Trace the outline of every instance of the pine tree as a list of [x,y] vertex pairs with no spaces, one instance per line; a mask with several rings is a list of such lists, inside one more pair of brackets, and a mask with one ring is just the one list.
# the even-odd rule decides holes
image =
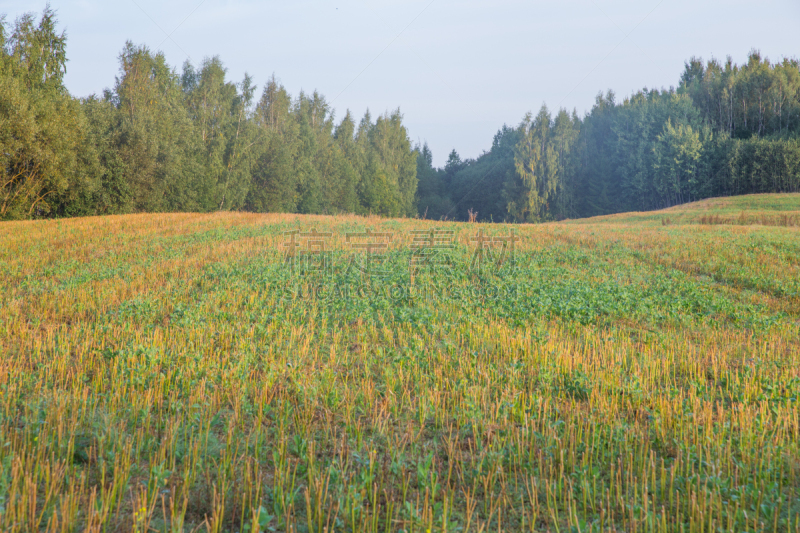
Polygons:
[[534,119],[528,113],[520,126],[521,137],[516,149],[514,158],[516,170],[521,182],[517,197],[509,202],[508,210],[511,215],[521,221],[538,221],[552,219],[555,206],[550,204],[555,201],[559,185],[559,159],[552,135],[551,115],[544,104]]
[[256,107],[254,120],[257,130],[254,141],[251,178],[252,182],[245,203],[245,209],[258,212],[293,212],[297,209],[298,195],[297,191],[298,181],[295,171],[295,162],[299,149],[298,126],[291,116],[291,99],[288,93],[273,75],[265,86],[260,100]]

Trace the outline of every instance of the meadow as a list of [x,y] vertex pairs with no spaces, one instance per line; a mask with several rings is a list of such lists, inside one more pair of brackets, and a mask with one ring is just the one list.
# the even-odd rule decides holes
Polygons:
[[0,223],[0,527],[2,531],[394,532],[698,532],[735,531],[800,532],[800,293],[800,193],[713,199],[666,210],[535,225],[512,225],[277,214],[150,214]]

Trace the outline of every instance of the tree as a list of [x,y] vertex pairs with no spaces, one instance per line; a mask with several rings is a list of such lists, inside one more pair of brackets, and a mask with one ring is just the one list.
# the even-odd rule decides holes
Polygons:
[[535,222],[552,218],[552,208],[551,203],[555,198],[559,185],[559,164],[558,155],[551,137],[551,117],[548,108],[543,105],[536,117],[532,119],[530,114],[526,115],[520,127],[521,137],[515,151],[514,161],[516,170],[521,182],[521,186],[517,196],[509,200],[508,212],[518,220]]
[[153,54],[146,46],[136,46],[128,41],[120,55],[120,72],[113,91],[106,94],[106,98],[115,105],[118,111],[115,133],[115,142],[131,192],[133,210],[137,211],[202,210],[208,189],[200,163],[203,145],[194,133],[194,126],[183,101],[183,93],[178,75],[168,66],[162,53]]
[[298,130],[297,123],[291,119],[291,98],[286,90],[273,75],[264,88],[261,98],[257,104],[254,119],[257,130],[253,152],[252,182],[245,203],[245,209],[260,212],[294,212],[297,207],[297,178],[294,171],[296,155],[299,149]]
[[226,70],[218,56],[204,60],[200,68],[196,69],[187,61],[184,65],[181,83],[184,95],[184,102],[194,126],[193,130],[202,148],[198,156],[198,168],[202,169],[202,177],[197,181],[200,187],[198,202],[203,210],[236,209],[243,205],[250,183],[250,153],[247,148],[252,141],[254,130],[249,120],[249,111],[255,88],[249,75],[245,74],[244,80],[238,85],[225,80]]
[[417,174],[418,184],[416,194],[416,201],[419,216],[435,220],[448,216],[452,216],[454,206],[445,184],[444,176],[445,171],[433,168],[433,153],[425,142],[421,147],[417,146],[415,150],[417,154]]
[[576,198],[577,192],[577,185],[575,181],[575,159],[571,154],[580,133],[581,122],[574,110],[571,116],[566,110],[561,109],[554,119],[552,131],[552,140],[556,154],[557,162],[557,173],[558,177],[555,201],[552,206],[551,213],[557,219],[571,218],[577,216]]
[[691,199],[689,192],[696,183],[698,167],[702,153],[702,146],[699,133],[689,125],[679,124],[673,127],[671,118],[664,127],[664,131],[658,136],[658,141],[654,148],[655,154],[655,188],[667,205],[674,205],[682,203]]
[[32,13],[19,18],[9,35],[4,20],[0,18],[0,219],[27,218],[44,215],[57,208],[60,195],[65,195],[67,191],[90,190],[97,186],[96,156],[86,136],[86,125],[79,103],[69,95],[62,82],[66,67],[66,34],[56,32],[57,19],[48,5],[37,24]]
[[380,214],[386,216],[412,216],[416,213],[415,198],[417,183],[417,168],[416,153],[412,148],[406,129],[402,124],[402,115],[397,111],[380,116],[373,124],[368,110],[363,118],[356,133],[356,144],[363,153],[364,162],[359,183],[359,192],[360,212]]
[[583,121],[582,130],[582,137],[579,141],[580,151],[576,153],[577,160],[577,181],[582,192],[581,197],[577,202],[579,211],[582,216],[593,216],[616,211],[615,204],[612,199],[619,198],[615,169],[617,160],[616,153],[616,138],[613,131],[619,109],[615,100],[615,95],[611,90],[605,94],[599,93],[596,98],[595,105]]
[[336,128],[333,137],[335,144],[335,164],[337,169],[338,181],[336,188],[330,192],[337,209],[342,212],[351,213],[356,211],[358,202],[357,191],[359,179],[359,168],[361,168],[361,155],[357,149],[355,142],[355,123],[349,110]]

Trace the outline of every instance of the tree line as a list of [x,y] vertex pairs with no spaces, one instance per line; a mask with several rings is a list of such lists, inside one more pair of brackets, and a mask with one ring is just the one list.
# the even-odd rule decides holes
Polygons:
[[755,193],[800,191],[800,63],[792,58],[774,64],[753,50],[744,65],[692,58],[681,75],[677,89],[642,89],[619,102],[613,92],[599,93],[591,110],[582,118],[561,108],[554,116],[544,104],[536,115],[527,114],[516,128],[505,126],[496,133],[491,148],[477,158],[463,161],[454,150],[443,169],[433,169],[429,150],[423,145],[418,162],[418,207],[427,217],[466,220],[477,212],[479,220],[531,222],[583,217],[619,212],[652,210],[709,197]]
[[63,84],[66,62],[66,35],[58,32],[55,13],[48,7],[38,20],[32,13],[22,16],[12,25],[0,22],[0,219],[93,215],[130,212],[244,210],[261,212],[348,213],[415,216],[416,156],[398,110],[373,118],[368,111],[358,122],[349,112],[337,123],[325,98],[316,92],[292,97],[273,75],[259,95],[249,74],[237,84],[227,80],[224,64],[215,56],[195,66],[187,61],[180,72],[168,65],[163,54],[127,42],[119,57],[119,73],[112,88],[102,94],[80,99],[72,97]]
[[99,95],[75,99],[63,84],[67,61],[65,32],[58,32],[56,15],[48,6],[39,17],[26,13],[12,24],[0,17],[0,220],[139,212],[243,210],[256,212],[351,213],[437,219],[533,222],[659,208],[712,196],[800,190],[800,68],[796,59],[774,64],[752,51],[745,65],[690,59],[675,90],[641,90],[619,102],[612,92],[599,94],[591,111],[582,117],[562,109],[553,115],[544,105],[536,115],[527,114],[516,127],[504,126],[496,133],[491,148],[475,159],[462,160],[454,149],[443,168],[434,168],[428,145],[412,146],[399,109],[373,118],[368,111],[359,121],[348,112],[337,122],[329,103],[317,92],[292,97],[273,75],[259,91],[249,74],[236,84],[228,80],[224,63],[216,56],[196,66],[187,61],[180,71],[167,63],[163,54],[128,42],[119,55],[119,71],[113,86]]

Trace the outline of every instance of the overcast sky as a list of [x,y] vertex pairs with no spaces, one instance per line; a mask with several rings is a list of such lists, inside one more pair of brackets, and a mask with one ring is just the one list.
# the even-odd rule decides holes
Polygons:
[[[763,0],[759,2],[736,0],[579,0],[555,1],[485,0],[325,1],[181,0],[51,0],[68,35],[67,87],[76,97],[97,93],[114,84],[118,54],[127,39],[163,51],[171,64],[179,69],[187,58],[197,65],[207,56],[219,55],[228,69],[229,78],[238,82],[247,70],[260,87],[273,72],[294,96],[301,90],[322,92],[341,118],[347,108],[360,118],[368,107],[374,115],[400,107],[412,141],[427,141],[439,166],[453,147],[464,157],[475,157],[490,147],[493,135],[502,124],[517,125],[524,113],[546,103],[553,110],[562,107],[584,113],[590,110],[598,91],[612,89],[621,98],[642,87],[668,87],[677,83],[685,61],[692,56],[744,59],[753,47],[772,60],[800,56],[800,0]],[[42,11],[44,1],[2,0],[0,10],[11,21],[25,11]]]

